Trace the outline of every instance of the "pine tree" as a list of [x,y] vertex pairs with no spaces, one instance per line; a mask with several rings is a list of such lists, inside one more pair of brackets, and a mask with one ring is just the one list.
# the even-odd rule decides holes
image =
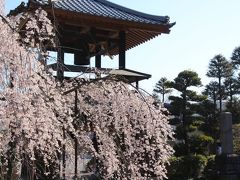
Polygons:
[[166,77],[162,77],[156,84],[154,90],[153,88],[154,93],[161,94],[162,96],[162,103],[166,102],[165,101],[165,95],[171,92],[171,89],[169,87],[169,82]]
[[170,110],[171,114],[175,115],[175,120],[177,118],[180,120],[177,122],[175,121],[176,131],[175,132],[175,136],[178,141],[174,144],[175,156],[172,160],[172,164],[169,168],[169,179],[185,179],[196,178],[203,172],[198,170],[201,168],[203,162],[206,164],[207,160],[206,156],[210,154],[209,147],[213,142],[213,138],[205,132],[206,127],[205,115],[208,116],[209,112],[205,111],[205,106],[209,105],[206,101],[206,96],[197,94],[195,91],[191,90],[192,87],[199,87],[201,84],[201,79],[199,78],[197,73],[193,71],[186,70],[179,73],[178,75],[171,84],[173,88],[181,94],[178,96],[170,96],[171,103]]
[[222,86],[223,80],[223,79],[229,76],[229,68],[231,68],[231,64],[229,63],[225,57],[220,54],[215,56],[214,57],[214,58],[210,60],[210,61],[207,74],[205,74],[209,77],[216,78],[218,79],[218,88],[219,100],[220,112],[222,112],[222,102],[224,94],[224,90]]

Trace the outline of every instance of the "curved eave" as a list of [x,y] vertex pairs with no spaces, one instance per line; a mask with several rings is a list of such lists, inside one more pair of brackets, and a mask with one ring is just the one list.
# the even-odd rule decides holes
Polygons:
[[[133,48],[150,40],[156,37],[162,33],[160,33],[150,32],[138,30],[134,30],[132,29],[131,31],[130,29],[126,35],[126,42],[125,47],[126,45],[126,50],[129,50]],[[118,55],[118,49],[117,47],[109,51],[109,54],[115,56],[113,55]]]
[[[172,24],[170,23],[166,23],[154,24],[131,21],[128,21],[120,19],[113,18],[101,16],[97,16],[89,14],[82,13],[70,11],[68,11],[60,9],[54,9],[54,15],[61,18],[57,19],[59,21],[65,20],[67,19],[72,22],[78,24],[86,24],[86,25],[90,24],[91,26],[94,22],[95,26],[110,28],[114,29],[118,28],[120,30],[125,30],[129,28],[144,30],[162,33],[169,33],[172,26]],[[48,13],[53,14],[53,9],[48,7],[44,8]]]
[[[66,22],[79,26],[97,27],[119,31],[125,31],[126,33],[126,50],[128,50],[137,46],[145,42],[150,40],[163,33],[167,33],[166,34],[170,33],[170,28],[175,24],[149,24],[129,21],[125,21],[120,19],[115,19],[107,17],[90,15],[89,14],[79,13],[68,11],[60,9],[55,9],[54,12],[55,17],[54,18],[60,23],[66,23]],[[109,50],[106,54],[111,55],[117,55],[118,53],[118,48],[116,47],[114,48]],[[48,8],[44,8],[48,13],[52,15],[52,9]]]
[[60,0],[56,1],[46,0],[45,1],[41,0],[28,0],[32,3],[43,6],[51,6],[57,9],[69,10],[69,11],[81,13],[82,12],[94,15],[101,16],[109,17],[113,18],[129,20],[130,21],[143,22],[155,24],[166,23],[170,22],[169,21],[169,17],[167,16],[159,16],[147,14],[143,12],[138,11],[122,6],[106,0],[70,0],[72,1],[66,0]]

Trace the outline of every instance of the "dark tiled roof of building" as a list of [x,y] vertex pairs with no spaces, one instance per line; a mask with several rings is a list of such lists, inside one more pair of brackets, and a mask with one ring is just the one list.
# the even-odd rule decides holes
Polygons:
[[100,43],[104,42],[107,45],[101,55],[115,55],[119,54],[119,31],[124,31],[126,36],[125,49],[128,50],[148,41],[164,33],[170,33],[171,27],[176,23],[169,23],[169,16],[155,16],[133,10],[113,3],[106,0],[28,0],[27,5],[22,4],[14,10],[11,11],[9,15],[16,15],[22,12],[28,12],[40,7],[47,11],[51,20],[56,20],[62,37],[61,44],[66,47],[79,48],[79,42],[84,38],[89,45],[96,42]]
[[[168,24],[169,22],[169,17],[167,16],[156,16],[143,13],[124,7],[105,0],[58,0],[56,1],[52,1],[53,6],[58,9],[61,9],[74,12],[88,14],[98,16],[108,17],[110,18],[128,21],[143,23],[150,24]],[[49,4],[48,0],[33,0],[36,2],[41,4],[42,5],[49,5]]]

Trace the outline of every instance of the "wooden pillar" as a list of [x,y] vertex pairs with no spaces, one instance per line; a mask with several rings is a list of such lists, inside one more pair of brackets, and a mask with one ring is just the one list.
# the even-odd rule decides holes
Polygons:
[[64,52],[60,47],[57,53],[57,79],[61,82],[63,81],[64,77]]
[[138,91],[139,87],[139,82],[140,81],[136,80],[136,88]]
[[102,55],[98,54],[101,50],[101,49],[100,45],[96,45],[96,51],[97,55],[95,57],[95,67],[97,68],[101,68],[101,56]]
[[126,48],[126,36],[125,31],[120,31],[119,34],[119,69],[125,69],[126,65],[126,54],[125,56]]
[[94,27],[92,27],[90,31],[91,35],[96,46],[95,47],[96,56],[95,57],[95,67],[97,68],[101,68],[101,56],[102,55],[98,54],[101,50],[101,45],[99,44],[98,43],[96,36],[96,28]]

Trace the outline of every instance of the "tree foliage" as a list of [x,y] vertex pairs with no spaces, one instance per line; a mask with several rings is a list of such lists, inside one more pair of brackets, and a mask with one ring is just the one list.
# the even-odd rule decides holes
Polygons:
[[169,167],[169,179],[172,180],[194,179],[197,179],[202,177],[202,173],[207,163],[207,159],[205,156],[201,155],[189,155],[185,156],[175,157],[171,158],[171,167]]
[[[0,94],[1,98],[0,107],[0,122],[1,126],[0,137],[1,175],[7,179],[11,179],[13,172],[13,168],[17,169],[17,173],[21,173],[21,164],[23,160],[30,165],[34,163],[36,159],[36,151],[41,156],[46,167],[55,161],[58,153],[61,149],[59,142],[64,142],[62,131],[63,124],[69,130],[74,131],[72,124],[72,119],[70,115],[70,108],[61,94],[59,90],[58,85],[54,79],[44,70],[39,54],[40,52],[19,42],[20,37],[14,26],[10,27],[12,25],[17,25],[17,23],[6,19],[4,20],[9,22],[8,24],[0,20],[0,50],[1,56],[0,71],[1,72],[0,79],[1,89]],[[46,18],[43,13],[42,19]],[[35,13],[41,13],[41,10]],[[38,25],[33,27],[37,29]],[[48,167],[45,172],[48,173]],[[34,21],[34,17],[30,20]]]
[[232,63],[236,69],[237,68],[238,68],[240,64],[240,47],[237,47],[233,50],[231,58]]
[[[172,135],[171,128],[168,124],[168,118],[163,114],[162,109],[155,109],[152,105],[154,102],[152,98],[146,97],[137,91],[129,90],[128,85],[122,82],[107,79],[93,82],[82,83],[77,89],[78,93],[79,109],[79,113],[85,117],[85,122],[81,123],[80,127],[82,132],[86,129],[95,133],[97,140],[97,154],[95,151],[95,156],[101,164],[101,174],[105,179],[112,177],[117,178],[152,177],[160,177],[165,175],[164,167],[167,160],[173,152],[171,146],[162,142],[167,142]],[[69,98],[73,97],[71,94]]]
[[162,77],[156,84],[154,89],[153,90],[155,93],[163,95],[162,96],[162,101],[164,104],[165,100],[165,95],[171,92],[171,89],[169,88],[170,84],[170,80],[169,82],[166,77]]
[[180,92],[182,92],[182,94],[186,94],[186,92],[189,87],[196,86],[200,86],[201,84],[201,79],[199,78],[197,73],[193,71],[189,70],[185,70],[181,72],[180,72],[176,78],[175,78],[173,83],[172,86],[172,87]]
[[[177,140],[174,145],[175,155],[171,160],[171,164],[169,167],[169,174],[168,172],[169,179],[181,179],[198,178],[203,177],[203,172],[205,167],[207,163],[207,157],[210,153],[211,155],[210,148],[214,141],[213,138],[206,127],[209,125],[207,120],[211,116],[212,110],[206,100],[206,95],[198,94],[190,88],[195,87],[199,87],[201,84],[201,80],[196,72],[187,70],[187,71],[181,71],[171,84],[173,88],[180,92],[180,96],[170,96],[171,104],[169,110],[174,116],[174,125],[176,126],[175,137]],[[210,109],[210,112],[206,111]],[[176,121],[177,118],[180,121]]]
[[188,108],[187,108],[190,104],[189,102],[197,99],[197,96],[195,92],[189,89],[190,88],[194,86],[196,87],[201,85],[201,80],[196,72],[188,70],[186,70],[181,72],[180,72],[173,82],[171,82],[171,87],[180,92],[180,97],[176,96],[172,96],[168,99],[172,100],[172,108],[176,110],[174,110],[174,114],[182,114],[183,116],[183,121],[184,121],[187,114]]
[[231,67],[232,67],[230,63],[229,63],[225,57],[220,54],[215,56],[214,57],[214,58],[210,60],[210,61],[207,74],[206,74],[208,77],[217,78],[218,82],[218,90],[219,98],[220,112],[222,112],[222,101],[224,93],[224,89],[222,87],[222,80],[225,78],[230,76],[231,72]]

